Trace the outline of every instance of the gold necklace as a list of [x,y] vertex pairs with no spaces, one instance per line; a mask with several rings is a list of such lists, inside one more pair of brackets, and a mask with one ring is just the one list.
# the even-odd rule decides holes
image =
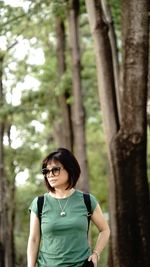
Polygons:
[[57,199],[61,212],[60,211],[60,216],[64,217],[65,215],[66,217],[66,213],[65,209],[67,205],[69,198],[70,197],[68,197],[64,206],[63,208],[62,206],[59,199]]

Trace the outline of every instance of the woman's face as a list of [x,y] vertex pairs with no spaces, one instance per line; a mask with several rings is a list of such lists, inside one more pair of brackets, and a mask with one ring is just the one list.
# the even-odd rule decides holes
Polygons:
[[64,168],[62,164],[58,161],[52,161],[48,162],[48,163],[46,168],[48,172],[49,169],[49,171],[46,175],[46,177],[51,187],[55,188],[56,189],[66,189],[68,186],[68,173]]

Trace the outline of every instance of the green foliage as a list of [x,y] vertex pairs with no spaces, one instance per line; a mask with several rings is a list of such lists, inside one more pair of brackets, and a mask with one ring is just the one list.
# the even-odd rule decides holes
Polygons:
[[16,215],[15,222],[16,220],[15,231],[15,235],[16,255],[16,265],[20,267],[20,263],[25,264],[26,260],[26,256],[25,255],[26,253],[27,243],[29,232],[29,207],[34,197],[38,195],[43,194],[44,190],[44,187],[40,184],[34,183],[30,183],[25,186],[19,187],[17,188],[16,197]]
[[62,0],[52,0],[51,2],[52,10],[52,14],[57,17],[62,18],[60,19],[65,20],[67,14],[66,13],[67,9],[68,11],[68,1],[64,0],[66,1]]
[[89,163],[89,167],[90,183],[91,190],[98,200],[101,206],[104,210],[108,211],[108,204],[107,200],[108,196],[108,190],[107,186],[108,178],[108,162],[106,150],[106,144],[104,139],[104,135],[102,126],[100,114],[98,115],[96,119],[95,117],[89,119],[87,130],[87,147]]
[[[21,27],[21,22],[24,21],[23,19],[26,15],[23,9],[19,7],[15,9],[16,13],[15,11],[14,13],[14,8],[9,5],[5,5],[2,1],[0,4],[0,6],[2,17],[0,24],[1,34],[2,35],[6,35],[9,31],[9,33],[12,32],[15,27],[15,30],[19,23],[20,25]],[[16,30],[13,32],[16,33]]]
[[115,29],[118,31],[122,30],[121,29],[121,4],[120,0],[107,0],[108,3],[111,9],[112,14],[115,25]]

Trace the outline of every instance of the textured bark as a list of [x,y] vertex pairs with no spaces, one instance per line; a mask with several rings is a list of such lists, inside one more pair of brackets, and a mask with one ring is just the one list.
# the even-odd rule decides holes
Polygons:
[[105,15],[105,19],[108,26],[108,34],[110,42],[112,54],[113,70],[114,75],[114,79],[116,95],[116,100],[118,113],[119,121],[121,120],[121,94],[120,77],[119,62],[118,58],[118,54],[117,39],[114,26],[113,20],[110,9],[109,5],[107,4],[105,0],[102,0],[102,5],[103,11]]
[[[146,110],[148,78],[148,1],[138,1],[134,0],[130,2],[126,0],[122,2],[123,41],[123,91],[122,114],[122,120],[121,127],[112,144],[112,154],[113,164],[116,181],[116,186],[118,190],[116,197],[117,220],[119,229],[118,234],[119,256],[120,266],[128,267],[132,266],[141,267],[139,266],[148,267],[150,264],[150,257],[149,253],[150,249],[150,217],[147,173],[146,150],[146,129],[147,125]],[[124,231],[126,231],[126,235],[124,235]],[[131,244],[128,246],[125,244]]]
[[[14,183],[9,186],[6,178],[4,164],[4,149],[3,140],[5,127],[6,123],[6,119],[2,118],[0,120],[0,266],[3,267],[14,267],[15,265],[15,258],[14,237],[14,216],[15,212],[14,207],[14,189],[15,185]],[[3,62],[4,58],[2,56],[0,59],[0,106],[2,109],[4,102],[3,89],[2,78]]]
[[[16,199],[15,197],[16,193],[15,176],[13,177],[11,177],[11,179],[8,185],[9,187],[9,193],[7,202],[8,204],[8,213],[9,227],[8,232],[9,230],[8,236],[9,234],[9,245],[10,251],[9,249],[10,256],[9,256],[11,263],[9,261],[9,266],[11,267],[15,267],[16,256],[15,243],[14,233],[15,225],[16,203]],[[11,124],[7,124],[7,134],[9,142],[9,147],[11,151],[11,137],[10,139]],[[10,162],[10,171],[11,173],[15,173],[15,167],[13,157],[12,160]]]
[[[73,150],[73,141],[72,126],[71,119],[70,106],[71,105],[67,104],[67,99],[69,96],[67,91],[66,93],[64,89],[64,93],[60,94],[59,97],[59,103],[61,111],[61,116],[62,120],[58,128],[60,128],[58,142],[59,146],[62,146],[67,148],[71,150]],[[65,30],[64,23],[58,16],[56,19],[56,25],[57,45],[57,49],[58,69],[58,79],[62,79],[61,78],[65,72],[66,68],[65,59]]]
[[70,43],[72,55],[72,59],[73,87],[73,99],[72,118],[73,124],[74,146],[74,150],[77,157],[79,161],[81,168],[81,177],[79,180],[78,187],[83,190],[88,192],[88,181],[87,160],[86,156],[85,139],[85,116],[82,97],[81,78],[80,52],[79,43],[78,23],[79,7],[79,1],[77,0],[70,0],[69,3],[70,7],[69,8],[69,27]]
[[118,111],[116,101],[115,81],[114,77],[113,66],[113,62],[111,46],[110,41],[108,34],[109,28],[109,24],[105,18],[105,13],[102,7],[101,1],[94,1],[86,0],[87,12],[88,10],[90,24],[92,33],[94,38],[95,51],[96,55],[97,70],[98,80],[98,88],[100,100],[103,116],[103,120],[105,124],[105,131],[108,144],[116,132],[118,128],[119,124],[118,115]]
[[[4,128],[4,124],[2,118],[0,121],[0,265],[1,267],[5,267],[5,257],[6,253],[5,248],[5,237],[6,239],[5,233],[6,229],[5,214],[5,188],[4,169],[4,153],[3,144]],[[0,107],[2,107],[3,103],[3,94],[2,77],[3,61],[3,57],[0,57]]]
[[[150,126],[150,14],[149,16],[149,48],[148,63],[148,92],[147,107],[147,116],[149,128]],[[150,13],[150,4],[149,6],[149,15]]]
[[5,194],[4,187],[4,181],[3,176],[4,178],[3,163],[3,157],[2,140],[3,140],[2,138],[4,130],[2,123],[0,123],[0,262],[2,267],[6,266],[5,265],[5,219],[3,218],[4,214],[4,192]]
[[115,195],[116,197],[115,177],[112,168],[111,155],[109,147],[109,144],[119,128],[118,110],[117,108],[116,99],[115,82],[113,68],[113,64],[112,51],[109,36],[109,23],[105,17],[105,13],[102,7],[102,3],[99,1],[94,1],[86,0],[87,11],[88,11],[90,25],[94,40],[96,58],[97,68],[98,84],[98,88],[101,108],[103,116],[103,122],[105,133],[106,138],[106,142],[108,146],[108,156],[110,164],[109,190],[109,204],[110,214],[111,234],[111,238],[110,242],[111,246],[110,250],[109,259],[110,266],[115,267],[119,266],[117,253],[118,249],[117,237],[116,202]]
[[150,264],[150,217],[147,174],[146,149],[146,127],[147,123],[146,116],[146,107],[148,72],[148,0],[140,1],[134,0],[130,1],[122,0],[123,42],[123,89],[121,107],[121,117],[119,115],[119,110],[117,109],[114,77],[111,50],[108,32],[108,26],[106,22],[105,13],[102,7],[102,1],[94,1],[86,0],[90,23],[95,43],[95,45],[99,83],[100,98],[105,130],[107,137],[108,151],[110,166],[110,177],[109,181],[110,187],[110,212],[111,234],[111,257],[109,263],[111,267],[148,267]]

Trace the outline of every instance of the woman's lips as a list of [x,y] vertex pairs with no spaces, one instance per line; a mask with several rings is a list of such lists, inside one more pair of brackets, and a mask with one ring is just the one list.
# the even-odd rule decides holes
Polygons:
[[49,183],[54,183],[58,181],[55,179],[49,179]]

